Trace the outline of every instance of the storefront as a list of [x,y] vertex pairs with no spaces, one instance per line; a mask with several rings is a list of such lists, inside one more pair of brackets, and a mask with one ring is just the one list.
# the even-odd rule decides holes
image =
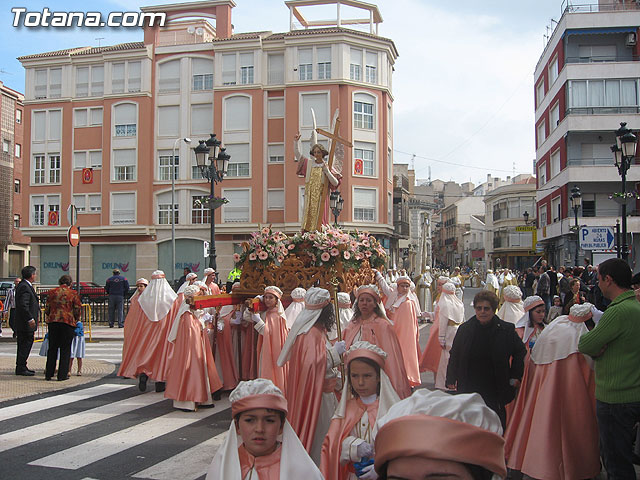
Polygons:
[[[205,259],[204,252],[204,242],[201,240],[185,239],[177,239],[175,242],[176,245],[175,250],[176,251],[175,258],[174,279],[179,279],[183,274],[183,268],[189,268],[201,278],[204,270],[208,265],[208,258]],[[172,243],[170,240],[158,243],[158,264],[160,269],[164,271],[166,276],[170,282],[172,278],[171,271],[172,249]]]
[[113,275],[112,270],[119,269],[122,275],[129,281],[130,285],[134,285],[136,280],[136,245],[92,245],[92,251],[93,281],[100,285],[104,285],[107,279]]
[[63,245],[40,245],[40,264],[39,271],[36,272],[38,276],[37,281],[42,285],[57,285],[60,277],[64,274],[69,274],[69,246],[65,244]]

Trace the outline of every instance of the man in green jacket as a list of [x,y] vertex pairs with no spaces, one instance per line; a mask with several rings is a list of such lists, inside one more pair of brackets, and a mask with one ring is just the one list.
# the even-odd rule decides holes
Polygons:
[[631,289],[632,272],[627,263],[619,259],[609,259],[598,266],[599,285],[604,297],[612,301],[605,311],[596,327],[581,337],[578,348],[583,353],[595,358],[596,400],[596,410],[600,436],[601,452],[609,480],[636,480],[632,457],[633,429],[636,422],[640,421],[640,305]]

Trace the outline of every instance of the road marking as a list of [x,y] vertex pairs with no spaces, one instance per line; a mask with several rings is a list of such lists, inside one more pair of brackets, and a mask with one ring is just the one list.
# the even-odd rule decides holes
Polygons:
[[210,439],[169,458],[146,469],[134,475],[133,478],[138,478],[154,480],[173,480],[177,478],[181,480],[195,480],[205,475],[217,450],[224,442],[227,431],[215,436]]
[[75,470],[86,466],[172,432],[220,412],[229,408],[231,402],[226,398],[216,402],[215,408],[200,409],[196,412],[188,412],[176,411],[76,446],[42,458],[29,463],[29,465]]
[[0,409],[0,421],[2,421],[23,415],[30,414],[50,408],[68,404],[120,390],[128,388],[134,388],[130,385],[124,384],[103,384],[85,389],[58,395],[23,403]]
[[166,400],[160,392],[136,396],[81,412],[58,418],[0,435],[0,452],[1,452],[43,439],[97,422],[105,420],[144,407]]

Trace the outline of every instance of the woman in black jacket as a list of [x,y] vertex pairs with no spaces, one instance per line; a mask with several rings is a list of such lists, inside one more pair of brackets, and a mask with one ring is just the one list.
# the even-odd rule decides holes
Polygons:
[[512,323],[501,321],[495,314],[499,303],[498,297],[492,292],[484,290],[474,296],[473,305],[476,314],[459,327],[451,349],[446,378],[447,387],[460,393],[479,393],[487,405],[497,413],[501,420],[504,429],[506,425],[506,416],[505,405],[512,401],[523,375],[526,350]]

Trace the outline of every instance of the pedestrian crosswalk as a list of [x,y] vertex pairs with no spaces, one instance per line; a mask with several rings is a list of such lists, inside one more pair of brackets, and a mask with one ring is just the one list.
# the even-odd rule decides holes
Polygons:
[[[107,342],[93,343],[86,342],[85,353],[85,358],[89,358],[95,360],[100,360],[115,364],[120,363],[122,359],[122,341],[105,341]],[[6,345],[11,348],[6,348],[0,351],[0,356],[11,357],[15,357],[15,345],[8,345]],[[34,357],[38,356],[40,351],[41,343],[34,343],[30,355]]]
[[[128,380],[110,378],[107,383],[4,407],[0,406],[0,463],[3,471],[20,471],[20,479],[53,478],[94,479],[129,478],[159,480],[195,480],[202,479],[218,447],[222,444],[231,419],[230,405],[227,397],[217,401],[215,407],[199,409],[195,412],[184,412],[173,409],[171,401],[154,392],[142,393]],[[60,476],[65,470],[68,474]]]

